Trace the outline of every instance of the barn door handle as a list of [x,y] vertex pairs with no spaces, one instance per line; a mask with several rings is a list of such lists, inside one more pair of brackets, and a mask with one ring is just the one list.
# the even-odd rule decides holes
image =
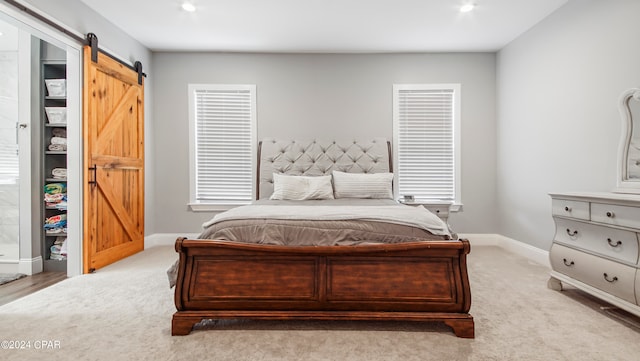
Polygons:
[[93,173],[92,179],[87,182],[92,185],[96,185],[97,183],[97,173],[96,175],[97,169],[97,167],[94,163],[93,167],[89,167],[88,169]]

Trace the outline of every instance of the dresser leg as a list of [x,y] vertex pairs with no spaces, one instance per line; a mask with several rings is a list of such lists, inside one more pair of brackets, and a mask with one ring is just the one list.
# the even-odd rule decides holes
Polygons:
[[562,291],[562,285],[561,281],[553,277],[550,277],[547,284],[548,288],[557,291]]

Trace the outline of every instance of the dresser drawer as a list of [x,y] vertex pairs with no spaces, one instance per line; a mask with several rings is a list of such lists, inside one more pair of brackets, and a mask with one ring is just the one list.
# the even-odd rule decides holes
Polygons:
[[[635,283],[636,297],[636,304],[640,306],[640,269],[636,271]],[[640,316],[637,313],[635,314],[639,316]]]
[[552,214],[555,215],[568,217],[585,220],[590,220],[590,213],[589,202],[578,201],[574,201],[561,199],[552,199]]
[[550,251],[550,260],[552,269],[558,272],[618,297],[632,303],[636,304],[635,294],[634,290],[636,269],[634,268],[576,250],[554,243]]
[[554,218],[556,225],[556,230],[555,241],[561,243],[593,252],[628,263],[636,264],[638,260],[638,242],[637,233],[630,231],[587,223],[561,218]]
[[627,206],[615,205],[600,203],[591,203],[591,221],[609,224],[630,227],[640,229],[640,208]]

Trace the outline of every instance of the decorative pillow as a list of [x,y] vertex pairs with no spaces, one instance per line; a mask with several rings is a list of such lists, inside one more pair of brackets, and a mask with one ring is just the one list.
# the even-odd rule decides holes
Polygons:
[[393,173],[348,173],[337,171],[332,172],[333,178],[334,194],[335,198],[365,198],[388,199],[393,199],[393,192],[392,187]]
[[274,173],[273,175],[274,185],[274,190],[270,198],[273,200],[301,200],[324,199],[332,199],[334,198],[330,175],[322,176],[292,176]]

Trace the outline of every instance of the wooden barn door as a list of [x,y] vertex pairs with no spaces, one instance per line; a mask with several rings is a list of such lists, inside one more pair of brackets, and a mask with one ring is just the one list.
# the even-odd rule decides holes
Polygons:
[[83,263],[84,273],[88,273],[109,264],[143,250],[144,246],[144,158],[143,99],[144,91],[142,78],[138,73],[101,52],[93,53],[97,61],[92,61],[91,46],[84,46],[83,124],[84,166],[84,220]]

